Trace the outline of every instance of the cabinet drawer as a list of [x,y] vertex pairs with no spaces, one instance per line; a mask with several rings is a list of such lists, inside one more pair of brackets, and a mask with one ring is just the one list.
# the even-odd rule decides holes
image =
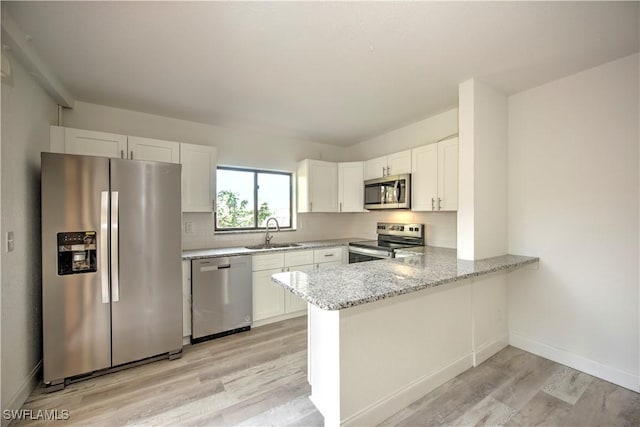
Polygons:
[[320,263],[336,261],[342,262],[342,247],[333,247],[335,248],[319,249],[314,251],[314,263]]
[[299,265],[312,264],[314,261],[314,250],[303,250],[305,251],[300,251],[284,252],[284,266],[295,266]]
[[284,267],[284,253],[272,253],[274,254],[253,255],[252,260],[252,270],[256,271],[272,269],[276,269]]

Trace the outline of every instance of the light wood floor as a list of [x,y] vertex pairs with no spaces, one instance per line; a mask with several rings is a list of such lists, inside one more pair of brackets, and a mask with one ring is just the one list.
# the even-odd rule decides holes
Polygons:
[[[58,392],[46,394],[41,387],[35,390],[22,409],[68,410],[71,419],[54,423],[62,426],[77,425],[108,426],[131,425],[170,425],[174,426],[201,425],[279,425],[318,426],[323,424],[323,419],[308,399],[310,388],[306,381],[306,318],[299,318],[257,328],[247,332],[187,347],[182,358],[174,361],[165,360],[73,384]],[[423,426],[435,425],[592,426],[640,426],[640,395],[509,346],[476,369],[471,369],[425,396],[385,421],[382,425]],[[15,421],[10,426],[46,424],[51,422]]]

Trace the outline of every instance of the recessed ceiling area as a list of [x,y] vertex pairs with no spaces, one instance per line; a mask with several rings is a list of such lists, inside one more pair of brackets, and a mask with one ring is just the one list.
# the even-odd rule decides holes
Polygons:
[[639,2],[147,2],[1,2],[19,28],[31,37],[31,45],[76,100],[216,125],[261,127],[311,141],[347,146],[458,106],[458,83],[476,77],[509,95],[639,51]]

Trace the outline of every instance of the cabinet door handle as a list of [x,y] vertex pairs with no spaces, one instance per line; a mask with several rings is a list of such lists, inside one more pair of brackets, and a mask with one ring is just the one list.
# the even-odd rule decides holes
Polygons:
[[124,159],[124,150],[121,150],[121,158]]
[[331,253],[329,254],[324,254],[324,257],[332,257],[336,254]]
[[441,198],[438,198],[438,210],[441,210],[442,208],[441,206],[442,200]]
[[386,174],[385,169],[386,169],[384,165],[382,168],[383,170],[382,175],[383,177],[387,175]]
[[339,205],[339,212],[342,212],[342,202],[340,202]]
[[309,211],[312,212],[313,211],[312,202],[309,202],[310,207]]
[[434,209],[435,211],[435,200],[432,196],[431,201],[432,212]]
[[386,175],[389,176],[390,174],[390,166],[387,166],[386,169]]
[[101,191],[101,218],[100,247],[100,263],[99,268],[101,271],[101,279],[102,303],[109,304],[109,282],[108,257],[109,257],[108,246],[109,220],[108,221],[109,209],[109,191]]
[[131,150],[130,155],[130,159],[134,159],[134,154],[133,150]]

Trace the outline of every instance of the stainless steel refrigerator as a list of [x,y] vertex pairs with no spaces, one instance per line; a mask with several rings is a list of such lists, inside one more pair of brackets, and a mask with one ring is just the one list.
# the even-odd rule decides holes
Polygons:
[[52,389],[63,388],[65,379],[102,370],[159,355],[179,355],[182,350],[181,219],[181,166],[175,164],[50,153],[42,153],[41,161],[42,217],[43,356],[44,382]]

